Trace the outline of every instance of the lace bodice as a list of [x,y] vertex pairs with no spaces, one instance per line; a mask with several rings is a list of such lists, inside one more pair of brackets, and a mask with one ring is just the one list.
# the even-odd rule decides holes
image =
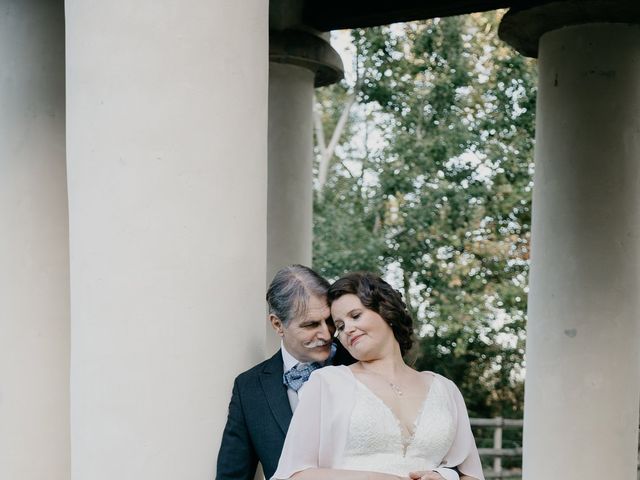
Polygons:
[[419,414],[416,419],[411,437],[403,436],[399,421],[386,404],[362,383],[358,381],[356,391],[356,402],[350,418],[342,468],[356,470],[373,471],[405,476],[411,471],[420,470],[430,470],[441,465],[454,440],[455,434],[454,418],[447,401],[447,391],[439,378],[435,377]]

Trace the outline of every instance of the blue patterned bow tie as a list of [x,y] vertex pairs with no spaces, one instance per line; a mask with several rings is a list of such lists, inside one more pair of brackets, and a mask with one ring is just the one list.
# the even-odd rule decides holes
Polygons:
[[314,362],[315,363],[303,364],[298,364],[283,374],[283,383],[288,387],[297,392],[308,379],[311,373],[322,366],[320,363]]

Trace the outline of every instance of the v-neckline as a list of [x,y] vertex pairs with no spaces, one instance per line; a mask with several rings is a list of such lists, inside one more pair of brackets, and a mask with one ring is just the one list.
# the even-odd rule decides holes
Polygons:
[[[360,385],[371,395],[380,402],[391,415],[397,425],[400,436],[401,444],[403,448],[403,455],[406,455],[409,446],[413,443],[420,421],[425,409],[425,405],[431,396],[431,392],[434,384],[437,378],[435,374],[429,372],[433,377],[432,381],[429,385],[424,398],[421,403],[414,420],[411,424],[413,427],[413,431],[409,430],[406,425],[403,424],[400,419],[391,407],[379,396],[368,387],[365,383],[358,379],[354,372],[348,367],[347,368],[356,382]],[[403,440],[405,437],[403,434],[403,428],[411,434],[407,438],[406,444]]]

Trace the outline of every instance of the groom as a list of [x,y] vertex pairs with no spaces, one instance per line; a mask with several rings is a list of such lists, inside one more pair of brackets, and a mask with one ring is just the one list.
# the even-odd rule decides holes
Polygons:
[[262,465],[266,479],[270,478],[276,469],[292,414],[298,403],[298,391],[313,370],[328,364],[347,364],[354,361],[340,346],[332,345],[332,336],[335,330],[326,297],[329,283],[310,268],[294,264],[277,272],[270,285],[266,297],[269,309],[269,319],[273,328],[281,338],[281,349],[272,357],[238,376],[234,383],[227,421],[218,456],[216,480],[253,480],[259,461]]

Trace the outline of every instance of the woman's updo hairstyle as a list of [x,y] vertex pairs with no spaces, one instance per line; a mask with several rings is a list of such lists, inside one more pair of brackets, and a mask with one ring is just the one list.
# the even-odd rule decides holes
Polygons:
[[365,307],[379,314],[385,322],[389,324],[398,343],[403,356],[410,350],[413,344],[413,321],[399,292],[394,289],[379,276],[368,272],[356,272],[345,275],[330,286],[327,294],[329,305],[339,298],[347,294],[356,295]]

